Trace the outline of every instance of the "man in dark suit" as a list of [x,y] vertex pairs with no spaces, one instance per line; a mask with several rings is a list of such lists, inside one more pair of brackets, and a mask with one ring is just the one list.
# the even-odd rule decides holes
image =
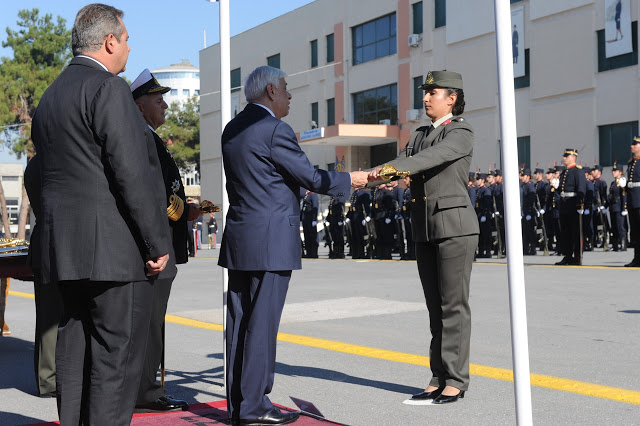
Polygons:
[[301,252],[299,235],[300,219],[299,213],[300,187],[316,192],[342,197],[348,194],[350,186],[364,186],[367,181],[367,172],[342,173],[315,169],[299,146],[295,134],[289,125],[280,120],[288,114],[291,96],[286,88],[285,73],[275,68],[263,66],[253,71],[246,80],[245,93],[249,105],[225,126],[222,138],[222,151],[230,206],[228,212],[220,252],[219,265],[229,269],[228,311],[226,329],[227,379],[227,402],[229,415],[235,424],[284,424],[294,422],[300,414],[296,412],[282,412],[272,404],[268,397],[273,385],[278,328],[292,270],[301,268]]
[[[184,187],[179,170],[172,156],[156,131],[165,121],[165,111],[168,107],[162,95],[172,89],[161,86],[146,68],[130,86],[134,100],[145,121],[152,132],[158,157],[160,161],[165,189],[168,221],[172,231],[172,238],[176,264],[183,264],[188,262],[187,247],[187,221],[196,220],[201,214],[196,203],[187,203]],[[186,401],[176,399],[166,394],[163,385],[156,380],[158,368],[164,359],[165,347],[164,331],[167,306],[174,276],[154,281],[154,297],[152,303],[150,324],[144,365],[136,404],[136,408],[160,411],[179,409],[185,410],[189,407]]]
[[56,355],[58,405],[61,424],[129,425],[138,389],[149,325],[150,301],[153,297],[152,277],[162,278],[175,275],[170,232],[166,216],[166,199],[161,170],[153,138],[134,103],[127,83],[116,75],[125,69],[129,51],[127,31],[122,20],[123,11],[101,4],[90,4],[77,13],[72,32],[73,60],[44,93],[33,119],[32,137],[40,160],[42,217],[40,244],[42,281],[44,285],[59,285],[64,309],[58,332]]
[[28,162],[24,175],[24,183],[36,221],[31,230],[28,264],[32,269],[34,278],[34,289],[36,314],[34,358],[34,364],[36,383],[39,397],[56,397],[56,379],[55,356],[57,331],[62,309],[58,287],[54,285],[43,285],[40,272],[40,228],[39,221],[41,221],[40,184],[40,172],[39,159],[37,155]]

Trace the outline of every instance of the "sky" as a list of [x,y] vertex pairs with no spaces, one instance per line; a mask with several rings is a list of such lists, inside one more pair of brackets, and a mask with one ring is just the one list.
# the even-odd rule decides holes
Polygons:
[[[152,69],[180,63],[182,59],[188,59],[194,66],[199,66],[199,52],[204,46],[204,33],[206,29],[207,47],[219,42],[219,4],[206,0],[101,0],[106,3],[124,11],[124,22],[129,34],[129,45],[131,49],[126,70],[123,74],[132,82],[144,68]],[[312,0],[229,0],[230,31],[233,36],[314,1]],[[67,28],[71,29],[77,11],[92,1],[70,0],[59,1],[45,0],[0,0],[0,41],[4,42],[7,36],[6,27],[17,30],[17,15],[20,10],[38,8],[41,15],[52,14],[54,23],[59,15],[66,20]],[[15,162],[19,161],[4,148],[0,146],[0,162]],[[13,57],[12,49],[0,47],[0,57]]]

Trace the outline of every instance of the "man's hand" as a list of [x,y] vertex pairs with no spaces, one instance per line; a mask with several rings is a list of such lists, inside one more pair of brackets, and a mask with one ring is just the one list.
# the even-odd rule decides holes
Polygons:
[[187,221],[191,221],[195,220],[201,216],[202,216],[202,212],[200,211],[199,206],[195,203],[187,203],[188,212],[187,215]]
[[156,275],[164,270],[169,259],[169,255],[168,253],[157,257],[155,261],[151,259],[146,262],[147,274],[145,275],[150,276]]
[[369,172],[369,178],[368,176],[369,182],[372,182],[384,180],[379,177],[379,172],[380,172],[382,168],[381,167],[377,167],[375,168]]
[[351,180],[351,185],[353,189],[363,188],[369,181],[369,174],[368,172],[360,171],[353,171],[355,172],[350,172]]

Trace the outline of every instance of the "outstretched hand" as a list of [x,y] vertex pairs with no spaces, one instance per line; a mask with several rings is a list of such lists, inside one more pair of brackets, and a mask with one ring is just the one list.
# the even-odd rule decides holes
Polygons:
[[369,181],[369,173],[364,171],[353,171],[355,172],[350,172],[351,180],[351,185],[353,189],[363,188]]
[[369,182],[382,181],[383,179],[379,176],[380,170],[381,172],[382,167],[377,167],[375,168],[369,172]]

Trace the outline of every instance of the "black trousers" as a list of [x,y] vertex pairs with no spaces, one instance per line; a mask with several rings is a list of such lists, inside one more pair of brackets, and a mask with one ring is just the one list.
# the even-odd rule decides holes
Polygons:
[[229,270],[229,290],[227,296],[226,350],[227,358],[227,404],[229,417],[243,419],[260,417],[272,409],[273,405],[267,396],[271,391],[274,383],[277,335],[291,275],[291,271],[245,271]]
[[58,408],[61,425],[87,425],[124,426],[130,424],[136,400],[145,353],[153,288],[149,281],[123,283],[119,282],[91,282],[86,280],[60,282],[59,286],[64,308],[58,334],[56,353]]
[[164,351],[164,341],[163,337],[166,311],[172,285],[174,278],[157,279],[153,283],[154,292],[151,308],[149,329],[145,356],[136,404],[148,404],[153,402],[165,394],[160,382],[156,380],[158,371]]
[[634,260],[639,259],[640,257],[640,208],[631,208],[633,209],[628,209],[628,213],[630,229],[630,245],[635,248]]
[[37,390],[39,395],[50,393],[56,391],[56,374],[55,357],[58,328],[63,309],[58,287],[54,284],[42,285],[39,272],[34,267],[34,287],[36,318],[35,328],[34,367]]
[[563,256],[578,259],[580,258],[581,242],[579,229],[581,216],[577,211],[566,211],[560,213],[560,226],[562,234],[562,252]]
[[426,243],[416,243],[416,252],[418,269],[429,314],[431,335],[430,352],[430,362],[432,377],[429,384],[438,387],[448,385],[467,391],[469,383],[469,362],[471,323],[471,316],[469,303],[470,277],[474,255],[478,242],[478,235],[469,235]]

